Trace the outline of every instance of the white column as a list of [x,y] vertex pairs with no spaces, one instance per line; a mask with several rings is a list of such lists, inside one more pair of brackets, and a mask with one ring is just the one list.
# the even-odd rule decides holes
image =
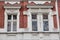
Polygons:
[[51,9],[48,15],[48,20],[49,24],[48,22],[49,26],[49,30],[50,32],[53,31],[54,24],[53,23],[53,16],[50,14],[52,14],[52,10]]
[[20,28],[19,23],[20,25],[20,18],[19,20],[20,16],[20,12],[18,8],[17,12],[18,10],[17,15],[17,32],[21,31],[19,30]]
[[32,22],[31,17],[31,11],[30,13],[31,9],[29,9],[28,12],[28,24],[27,22],[28,26],[28,30],[31,31],[32,31],[32,23],[31,20]]
[[38,31],[42,31],[42,15],[43,14],[39,13],[38,12],[37,19]]

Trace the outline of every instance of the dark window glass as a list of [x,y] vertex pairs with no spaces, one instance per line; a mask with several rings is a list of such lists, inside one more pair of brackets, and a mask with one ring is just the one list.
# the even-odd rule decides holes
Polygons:
[[8,20],[11,20],[11,15],[8,15]]
[[48,31],[49,30],[48,25],[48,21],[43,21],[43,25],[44,29],[43,27],[44,31]]
[[48,19],[48,14],[43,14],[43,19]]
[[8,22],[7,31],[11,31],[11,22]]
[[17,29],[16,30],[17,26],[17,22],[13,22],[13,31],[16,31]]
[[32,14],[32,19],[37,19],[37,14]]
[[13,15],[13,19],[16,20],[17,19],[17,15]]
[[37,31],[37,21],[32,21],[32,29],[33,31]]

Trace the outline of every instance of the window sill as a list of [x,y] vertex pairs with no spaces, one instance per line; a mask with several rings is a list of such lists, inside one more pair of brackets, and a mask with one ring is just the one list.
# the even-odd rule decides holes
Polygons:
[[60,33],[58,32],[52,32],[46,31],[42,32],[38,31],[31,31],[27,32],[23,31],[25,32],[0,32],[0,34],[18,34],[29,33]]
[[14,34],[10,33],[8,35],[8,33],[5,35],[10,36],[16,36],[16,33],[12,33]]

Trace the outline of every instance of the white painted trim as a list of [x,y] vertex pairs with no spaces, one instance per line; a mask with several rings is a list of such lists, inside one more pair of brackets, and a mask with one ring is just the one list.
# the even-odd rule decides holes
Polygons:
[[[52,0],[28,0],[28,1],[52,1]],[[54,0],[53,0],[54,1]]]
[[51,6],[47,5],[48,6],[45,5],[41,6],[43,5],[39,5],[35,6],[37,5],[30,6],[32,5],[27,5],[27,8],[53,8],[53,6],[49,5]]
[[[25,0],[0,0],[0,1],[25,1]],[[52,0],[28,0],[28,1],[52,1]],[[54,0],[53,1],[54,1]]]
[[28,11],[24,11],[23,14],[23,15],[27,15],[28,13]]
[[[7,32],[7,14],[11,12],[7,12],[10,10],[5,9],[5,16],[4,27],[4,32]],[[19,17],[20,13],[19,9],[15,10],[18,12],[13,12],[17,14],[17,29],[16,33],[19,29]]]
[[5,4],[9,3],[13,5],[13,4],[18,3],[19,4],[21,2],[17,1],[5,1]]
[[7,10],[5,8],[5,14],[4,12],[5,16],[4,14],[5,18],[4,23],[4,29],[6,33],[7,31],[7,16],[6,12]]
[[[37,13],[38,14],[38,17],[41,15],[41,21],[40,22],[41,22],[41,28],[38,28],[38,30],[39,32],[54,32],[53,29],[54,26],[53,26],[53,16],[52,16],[52,13],[53,11],[51,9],[47,9],[45,11],[43,11],[44,9],[42,10],[42,9],[38,9],[38,10],[33,11],[30,9],[28,10],[29,13],[28,13],[29,15],[28,15],[28,28],[29,28],[29,31],[32,31],[32,25],[31,25],[31,22],[32,20],[31,20],[31,13]],[[48,21],[49,21],[49,31],[43,31],[43,19],[42,19],[42,13],[48,13],[49,16],[48,17],[49,18]],[[38,18],[38,22],[39,22],[39,18]],[[38,23],[38,27],[40,24]],[[39,14],[39,13],[41,13]],[[51,24],[52,23],[52,24]]]
[[[49,10],[51,9],[36,9],[38,10],[30,8],[29,11],[29,12],[33,13],[31,12],[36,13],[38,14],[39,13],[49,13],[50,11]],[[33,11],[30,11],[31,10]]]
[[14,7],[16,6],[4,6],[4,8],[19,8],[17,9],[22,8],[20,6]]
[[7,1],[10,2],[8,1],[12,2],[10,1],[14,2],[18,2],[23,0],[0,0],[1,1]]
[[17,21],[17,32],[19,32],[19,31],[20,25],[19,27],[20,21],[20,12],[18,8],[18,10]]
[[28,15],[29,13],[28,20],[28,27],[29,31],[32,31],[31,25],[32,27],[31,23],[32,19],[31,21],[31,12],[30,14],[31,10],[32,9],[28,9]]
[[52,17],[53,12],[54,11],[50,10],[48,18],[50,19],[48,19],[49,23],[49,31],[51,32],[55,32],[53,30],[54,26],[53,19],[53,15]]
[[37,4],[44,4],[46,2],[51,3],[51,1],[28,1],[29,3],[33,2]]

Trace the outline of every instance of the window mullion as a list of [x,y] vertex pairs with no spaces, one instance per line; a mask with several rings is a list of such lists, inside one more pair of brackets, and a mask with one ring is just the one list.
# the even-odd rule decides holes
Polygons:
[[11,27],[11,32],[13,32],[13,14],[12,16]]

